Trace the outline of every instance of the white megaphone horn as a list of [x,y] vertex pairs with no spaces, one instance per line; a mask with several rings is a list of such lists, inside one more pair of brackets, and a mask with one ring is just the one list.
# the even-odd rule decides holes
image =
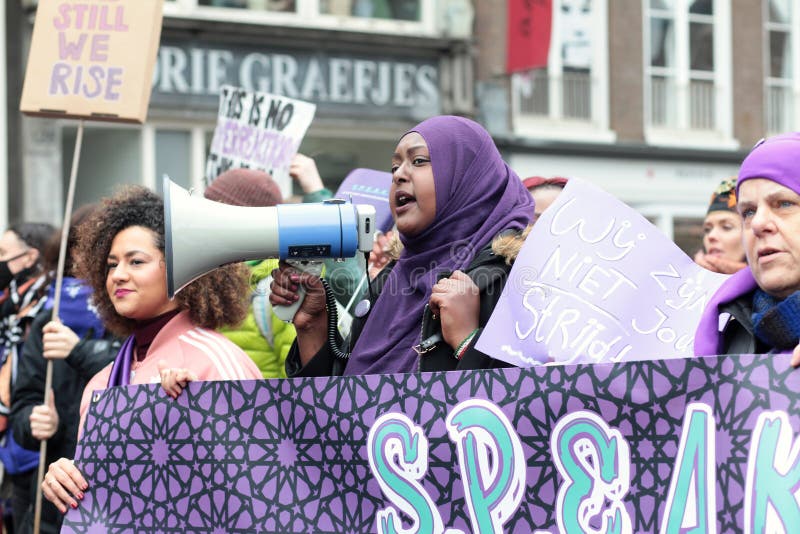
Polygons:
[[299,261],[354,257],[357,251],[368,253],[373,247],[375,208],[369,205],[356,205],[337,199],[320,203],[298,204],[282,204],[271,207],[253,207],[231,206],[194,195],[165,177],[163,191],[165,216],[165,252],[168,292],[170,298],[191,282],[211,270],[230,263],[273,258]]

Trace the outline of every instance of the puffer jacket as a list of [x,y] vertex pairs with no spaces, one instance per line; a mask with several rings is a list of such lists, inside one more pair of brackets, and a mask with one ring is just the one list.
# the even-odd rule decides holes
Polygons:
[[278,259],[269,259],[251,267],[251,285],[253,289],[251,296],[251,306],[245,319],[238,327],[220,329],[220,332],[242,349],[255,363],[265,378],[286,378],[284,363],[296,335],[294,326],[284,322],[275,315],[269,302],[269,281],[272,270],[278,267]]

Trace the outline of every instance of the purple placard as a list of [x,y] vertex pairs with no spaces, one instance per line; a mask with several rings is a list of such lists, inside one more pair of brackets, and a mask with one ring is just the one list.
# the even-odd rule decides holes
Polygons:
[[699,266],[639,213],[611,195],[584,181],[571,179],[565,189],[537,221],[516,260],[499,301],[476,346],[480,350],[496,358],[521,367],[547,363],[594,363],[608,361],[692,356],[694,333],[706,303],[727,276],[705,270]]
[[110,388],[93,401],[75,461],[91,485],[78,508],[68,512],[63,532],[291,532],[340,533],[394,532],[507,533],[605,532],[634,533],[677,532],[789,532],[800,523],[800,506],[794,496],[800,486],[800,373],[789,366],[790,355],[746,355],[587,365],[544,366],[479,371],[307,379],[192,383],[176,402],[154,385]]
[[374,206],[376,210],[376,229],[385,232],[392,228],[394,223],[389,206],[389,192],[392,178],[391,173],[369,169],[359,168],[350,172],[336,192],[336,197],[351,200],[353,204],[368,204]]

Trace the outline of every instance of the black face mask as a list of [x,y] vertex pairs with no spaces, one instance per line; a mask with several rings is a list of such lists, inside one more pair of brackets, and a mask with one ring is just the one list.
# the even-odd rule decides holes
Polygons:
[[17,275],[12,274],[8,266],[9,262],[21,257],[27,253],[26,251],[4,261],[0,261],[0,291],[4,291],[8,287],[10,283]]

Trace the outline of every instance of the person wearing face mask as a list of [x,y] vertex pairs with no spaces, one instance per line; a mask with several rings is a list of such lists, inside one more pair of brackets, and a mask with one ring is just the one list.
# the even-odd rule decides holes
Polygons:
[[748,266],[726,280],[708,302],[697,329],[694,348],[696,355],[794,353],[793,365],[800,364],[800,251],[800,169],[797,164],[800,159],[800,132],[775,136],[758,143],[741,164],[736,185],[737,209],[743,220],[743,243]]
[[10,391],[16,360],[30,324],[40,308],[44,305],[47,276],[42,267],[41,260],[42,256],[41,252],[54,230],[52,225],[41,223],[20,223],[10,227],[0,238],[0,288],[3,292],[0,296],[0,350],[2,354],[2,367],[0,373],[0,430],[5,430],[10,402]]
[[[15,452],[2,460],[4,468],[9,477],[4,477],[4,486],[12,478],[34,469],[38,463],[38,454],[16,447],[8,427],[8,417],[11,406],[11,394],[19,357],[31,323],[46,301],[47,275],[42,267],[42,250],[54,231],[54,227],[44,223],[20,223],[10,226],[0,237],[0,329],[0,447]],[[19,519],[14,508],[14,519]]]
[[[80,397],[88,381],[114,358],[121,344],[120,340],[106,331],[90,300],[92,291],[86,283],[74,276],[74,257],[80,225],[93,213],[94,205],[86,205],[75,211],[71,218],[60,295],[59,316],[57,320],[52,320],[55,297],[55,277],[51,275],[47,301],[32,323],[20,356],[12,398],[9,431],[18,445],[34,454],[38,460],[41,440],[48,440],[46,464],[64,456],[71,457],[77,444]],[[33,532],[37,480],[37,469],[13,477],[15,532]],[[62,516],[49,502],[42,502],[39,533],[56,533],[60,531]],[[43,252],[45,269],[52,273],[57,269],[62,235],[60,231],[53,233]],[[47,404],[44,399],[47,367],[47,359],[52,359],[52,393]],[[0,454],[4,458],[13,451],[2,447]]]
[[402,136],[393,155],[390,206],[403,247],[398,259],[390,263],[374,280],[373,292],[379,295],[363,308],[369,311],[354,321],[349,339],[345,344],[352,353],[344,359],[327,339],[328,314],[320,280],[311,274],[299,273],[284,263],[273,275],[271,302],[275,306],[295,303],[300,284],[306,289],[306,295],[294,318],[298,338],[286,360],[287,376],[356,375],[501,367],[508,365],[478,351],[474,346],[503,289],[513,258],[496,252],[493,245],[498,238],[517,239],[530,222],[534,212],[534,201],[516,174],[506,165],[485,128],[463,117],[439,116],[424,121]]
[[703,250],[697,252],[694,258],[695,262],[708,270],[724,274],[732,274],[746,267],[744,247],[742,241],[742,220],[736,208],[736,176],[722,181],[712,196],[703,227]]

